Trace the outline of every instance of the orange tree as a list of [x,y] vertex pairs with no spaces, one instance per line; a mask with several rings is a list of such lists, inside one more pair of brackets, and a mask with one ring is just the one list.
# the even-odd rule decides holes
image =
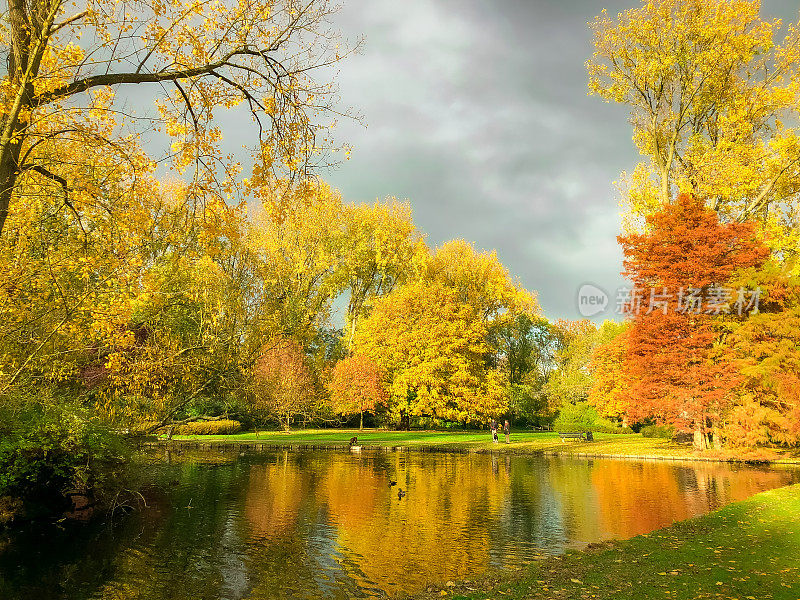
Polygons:
[[378,364],[367,356],[355,355],[344,358],[335,364],[329,385],[330,397],[332,408],[338,414],[345,415],[360,414],[360,429],[363,429],[363,415],[365,411],[375,411],[376,407],[387,404],[388,396],[384,386],[384,372]]
[[764,293],[758,312],[734,329],[731,338],[743,380],[738,392],[737,408],[729,415],[725,423],[728,437],[735,445],[750,447],[766,443],[794,445],[800,441],[800,343],[800,279],[796,257],[781,265],[774,259],[757,272],[743,274],[742,278],[750,285],[760,285]]
[[305,417],[310,416],[314,408],[315,392],[313,379],[305,359],[302,346],[294,340],[281,336],[276,336],[273,340],[265,345],[261,357],[256,361],[253,376],[253,408],[276,418],[287,432],[294,417],[299,415]]
[[[630,383],[626,393],[628,414],[635,419],[651,417],[673,424],[680,429],[694,431],[696,448],[703,449],[708,447],[710,437],[717,435],[725,411],[731,407],[732,391],[738,382],[738,372],[728,348],[721,342],[721,318],[730,306],[714,291],[727,284],[738,270],[760,265],[768,256],[768,248],[756,240],[752,224],[721,223],[716,213],[706,208],[703,201],[684,193],[678,199],[647,218],[648,232],[618,237],[624,252],[625,274],[645,296],[645,306],[638,308],[633,301],[625,307],[631,317],[625,366]],[[701,299],[717,298],[718,304],[697,302]]]
[[588,394],[588,400],[598,411],[603,416],[621,420],[623,426],[628,426],[624,394],[628,384],[623,366],[626,351],[627,333],[628,322],[616,323],[612,321],[605,321],[598,333],[599,341],[592,354],[588,366],[592,376],[592,382]]

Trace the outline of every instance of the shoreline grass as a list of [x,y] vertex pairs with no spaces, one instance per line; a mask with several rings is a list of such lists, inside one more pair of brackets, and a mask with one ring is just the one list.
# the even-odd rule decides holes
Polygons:
[[799,599],[800,592],[800,484],[760,493],[746,500],[728,505],[712,513],[677,523],[663,529],[622,541],[614,541],[590,545],[587,549],[547,558],[512,574],[491,576],[476,581],[450,582],[445,586],[430,586],[426,592],[411,597],[419,599],[449,597],[461,600],[483,600],[494,598],[545,600],[591,598],[598,600],[703,599]]
[[524,454],[540,453],[583,456],[712,461],[741,461],[772,462],[776,464],[800,462],[800,456],[786,451],[772,451],[740,456],[718,452],[696,453],[689,444],[677,444],[668,439],[643,437],[639,434],[616,434],[596,433],[594,442],[568,440],[563,443],[556,432],[540,432],[522,431],[512,432],[511,443],[507,444],[501,434],[499,443],[493,443],[489,431],[474,431],[452,432],[416,430],[408,432],[376,429],[304,429],[287,432],[279,431],[246,432],[227,435],[186,435],[172,436],[175,441],[193,441],[207,443],[257,443],[281,446],[304,446],[347,447],[351,437],[358,436],[358,444],[364,448],[383,447],[417,449],[430,449],[479,452],[488,451]]

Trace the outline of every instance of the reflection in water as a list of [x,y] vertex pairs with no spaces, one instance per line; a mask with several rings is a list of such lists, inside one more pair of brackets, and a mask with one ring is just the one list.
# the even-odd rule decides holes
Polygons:
[[[285,452],[240,456],[236,453],[185,453],[180,456],[152,457],[152,482],[147,491],[149,508],[113,526],[103,524],[22,530],[0,545],[0,598],[15,600],[24,598],[177,599],[351,598],[415,591],[430,582],[469,577],[493,569],[522,565],[537,556],[610,538],[627,538],[694,516],[763,490],[800,481],[799,472],[717,464],[684,464],[473,454],[377,453]],[[398,499],[398,488],[408,492]]]

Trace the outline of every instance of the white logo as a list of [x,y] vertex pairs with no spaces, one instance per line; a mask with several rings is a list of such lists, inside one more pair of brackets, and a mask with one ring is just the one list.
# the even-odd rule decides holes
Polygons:
[[609,303],[609,298],[607,293],[600,288],[591,284],[584,284],[579,289],[577,298],[578,306],[578,310],[581,315],[585,317],[592,317],[604,311]]

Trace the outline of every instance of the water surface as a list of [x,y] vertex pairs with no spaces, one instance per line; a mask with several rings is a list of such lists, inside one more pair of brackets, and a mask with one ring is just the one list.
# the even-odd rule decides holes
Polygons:
[[[0,599],[57,599],[174,600],[368,597],[418,591],[428,583],[475,576],[489,571],[520,566],[542,556],[612,538],[629,538],[708,511],[764,490],[800,481],[798,471],[709,463],[636,462],[610,459],[587,460],[555,457],[399,452],[288,452],[256,453],[186,451],[179,454],[162,451],[149,458],[148,508],[110,524],[105,517],[85,526],[72,524],[25,530],[0,540]],[[398,499],[398,488],[407,494]]]

